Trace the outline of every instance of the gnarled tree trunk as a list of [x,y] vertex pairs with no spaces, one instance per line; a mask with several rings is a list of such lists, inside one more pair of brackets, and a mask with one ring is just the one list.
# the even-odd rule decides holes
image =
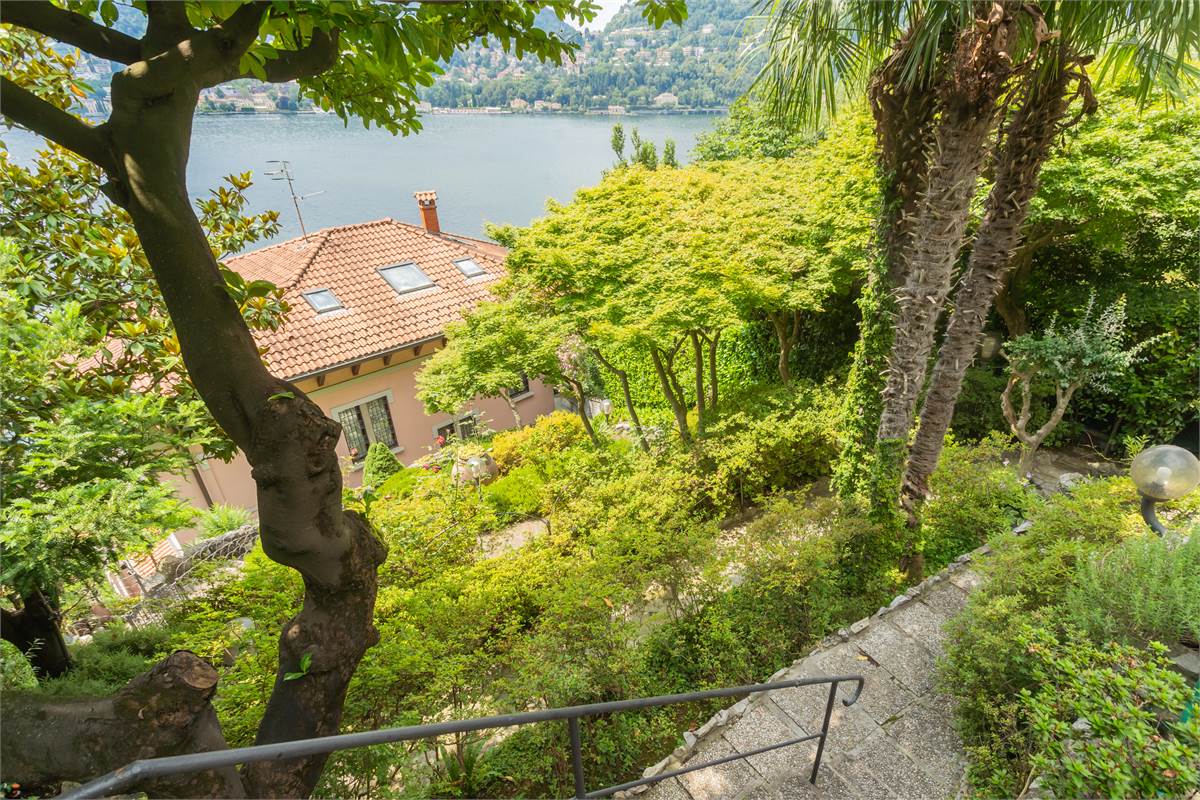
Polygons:
[[[219,675],[211,665],[188,651],[178,651],[109,698],[48,701],[43,697],[15,692],[4,696],[4,736],[0,738],[0,753],[6,781],[16,781],[28,787],[52,785],[65,780],[83,782],[138,759],[223,749],[226,745],[211,701]],[[139,787],[153,797],[247,797],[237,771],[230,769],[167,777]]]
[[[173,322],[188,373],[213,416],[248,459],[256,483],[262,545],[268,557],[301,573],[305,587],[304,607],[282,627],[276,683],[255,740],[259,744],[330,735],[338,731],[347,686],[364,652],[379,639],[372,622],[377,570],[387,551],[360,516],[341,508],[342,478],[334,449],[341,429],[295,386],[271,375],[263,364],[254,341],[227,289],[188,197],[186,175],[192,121],[200,89],[238,76],[241,56],[258,35],[268,4],[242,4],[224,23],[204,32],[191,29],[181,4],[155,3],[150,11],[142,58],[112,78],[112,114],[107,124],[92,129],[5,81],[6,113],[101,165],[112,179],[105,192],[129,212]],[[291,762],[263,762],[245,767],[245,793],[257,797],[305,797],[313,790],[327,757],[323,754]],[[116,766],[127,753],[124,740],[138,738],[137,728],[172,724],[150,705],[89,748],[95,774]],[[271,69],[294,68],[290,76],[323,70],[335,57],[335,38],[318,31],[298,62],[276,59]],[[26,782],[10,765],[34,763],[17,740],[4,766],[4,779]],[[64,739],[87,735],[88,717],[64,717],[59,730]],[[139,756],[158,755],[149,739]],[[284,680],[287,672],[305,672],[299,680]],[[307,671],[299,667],[305,655],[312,661]],[[78,735],[70,731],[73,720],[83,727]]]
[[623,398],[627,412],[634,427],[638,439],[639,445],[643,451],[649,453],[650,449],[639,417],[633,402],[627,371],[618,368],[604,357],[600,351],[594,347],[593,351],[601,364],[616,375],[621,385]]
[[911,519],[928,492],[929,478],[937,464],[967,369],[972,362],[992,303],[1020,240],[1022,227],[1037,189],[1041,167],[1049,155],[1068,103],[1067,90],[1069,78],[1065,62],[1057,79],[1044,84],[1032,79],[1026,85],[1024,101],[1005,127],[1004,138],[997,164],[995,182],[988,196],[984,218],[975,240],[968,266],[954,300],[954,310],[947,327],[921,411],[920,422],[909,457],[902,489],[902,504]]
[[675,418],[681,439],[689,447],[694,443],[687,421],[687,409],[681,394],[677,394],[678,388],[673,374],[672,363],[680,345],[678,343],[668,355],[655,346],[651,347],[651,357],[660,385]]

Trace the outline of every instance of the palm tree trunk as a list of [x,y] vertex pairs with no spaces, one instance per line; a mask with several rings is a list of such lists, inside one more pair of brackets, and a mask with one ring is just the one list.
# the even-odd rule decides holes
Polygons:
[[923,405],[918,430],[910,453],[902,490],[902,505],[911,516],[927,494],[929,478],[937,464],[967,368],[972,363],[986,319],[1002,280],[1013,263],[1012,255],[1020,242],[1022,228],[1038,186],[1040,170],[1049,155],[1068,104],[1067,89],[1070,82],[1065,67],[1050,84],[1028,83],[1023,103],[1006,127],[994,184],[987,201],[985,215],[975,241],[966,272],[954,300],[955,307],[941,346]]
[[871,462],[880,419],[887,359],[891,347],[895,289],[903,283],[907,272],[907,252],[912,240],[911,228],[927,176],[926,144],[932,130],[937,104],[935,93],[906,83],[900,76],[910,48],[907,36],[898,43],[890,57],[874,72],[867,91],[875,121],[877,168],[881,193],[881,210],[874,240],[879,256],[873,261],[867,284],[858,300],[861,316],[860,335],[854,349],[841,416],[843,439],[833,477],[833,488],[845,500],[864,490],[871,468]]
[[950,284],[953,268],[962,246],[970,205],[987,150],[985,146],[993,128],[1001,90],[1011,70],[1006,50],[1017,29],[1008,4],[997,4],[989,18],[959,33],[942,88],[942,109],[935,135],[935,149],[928,176],[928,182],[912,231],[914,237],[906,281],[898,294],[898,305],[879,430],[878,439],[906,441],[912,425],[916,402],[923,384],[937,324]]

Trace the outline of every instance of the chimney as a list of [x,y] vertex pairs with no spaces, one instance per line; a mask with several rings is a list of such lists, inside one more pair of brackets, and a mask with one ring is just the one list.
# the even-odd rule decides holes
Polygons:
[[435,191],[419,191],[414,193],[421,215],[423,227],[431,233],[440,233],[440,228],[437,211],[437,196]]

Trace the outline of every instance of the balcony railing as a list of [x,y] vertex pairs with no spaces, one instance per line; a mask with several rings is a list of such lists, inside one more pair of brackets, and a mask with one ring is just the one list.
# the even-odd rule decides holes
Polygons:
[[[856,702],[863,688],[863,676],[848,676],[804,678],[678,694],[589,704],[521,713],[344,734],[272,744],[139,760],[97,778],[61,796],[62,800],[105,797],[153,778],[190,773],[254,762],[285,760],[368,746],[441,737],[446,735],[512,727],[566,719],[571,749],[575,798],[608,797],[619,791],[657,782],[676,776],[808,741],[818,741],[809,780],[815,784],[823,755],[838,686],[844,683],[855,685],[853,693],[842,701],[846,707]],[[579,719],[633,710],[823,684],[829,684],[821,731],[723,758],[697,764],[589,792],[586,787]]]

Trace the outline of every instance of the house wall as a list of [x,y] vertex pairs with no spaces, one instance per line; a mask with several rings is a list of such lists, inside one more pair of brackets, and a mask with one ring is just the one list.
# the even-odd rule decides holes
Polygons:
[[[386,394],[397,439],[396,456],[402,463],[410,464],[434,450],[437,429],[472,412],[478,415],[480,428],[499,430],[515,427],[515,420],[506,402],[499,398],[475,398],[459,415],[427,414],[416,396],[416,373],[435,348],[427,345],[416,358],[409,349],[403,352],[409,360],[384,365],[381,358],[361,365],[357,376],[347,367],[327,374],[323,386],[318,386],[315,378],[303,379],[296,384],[330,416],[334,409]],[[229,464],[213,458],[202,462],[197,469],[213,502],[244,507],[253,510],[257,508],[256,489],[246,457],[240,451]],[[531,380],[529,393],[515,400],[523,426],[555,410],[552,388],[538,380]],[[336,447],[342,461],[346,487],[361,486],[362,467],[352,463],[346,442],[343,436]],[[171,478],[182,496],[201,509],[207,506],[203,494],[192,475]]]

